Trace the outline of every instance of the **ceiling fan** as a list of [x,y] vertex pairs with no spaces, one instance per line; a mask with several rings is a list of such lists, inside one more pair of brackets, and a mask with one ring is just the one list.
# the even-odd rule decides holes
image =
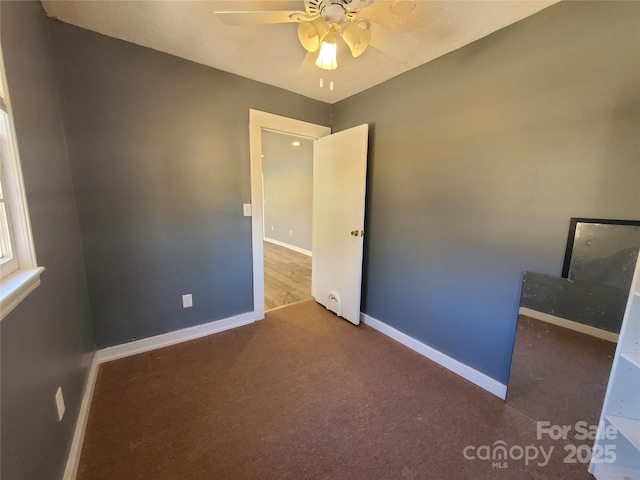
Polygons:
[[[371,5],[375,0],[304,0],[305,11],[219,11],[214,13],[226,25],[240,25],[298,23],[298,38],[301,44],[315,60],[315,65],[323,69],[332,70],[338,67],[336,55],[338,42],[344,41],[353,57],[359,57],[370,45],[393,57],[406,62],[407,55],[419,44],[415,39],[394,32],[379,24],[358,15],[361,10]],[[392,13],[401,14],[410,12],[415,6],[415,0],[396,0],[390,3]]]

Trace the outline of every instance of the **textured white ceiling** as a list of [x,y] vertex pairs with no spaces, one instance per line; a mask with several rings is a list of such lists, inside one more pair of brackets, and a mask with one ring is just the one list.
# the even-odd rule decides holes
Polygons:
[[[330,72],[315,67],[300,69],[306,53],[297,40],[297,23],[253,26],[228,26],[221,23],[213,12],[229,10],[304,10],[303,0],[289,1],[270,0],[198,1],[179,0],[169,1],[42,0],[43,7],[49,16],[77,26],[275,86],[329,103],[334,103],[470,43],[541,10],[559,0],[517,0],[499,1],[477,0],[460,1],[444,0],[417,0],[416,8],[410,13],[400,16],[390,13],[391,1],[377,0],[358,15],[382,24],[395,32],[417,39],[417,48],[409,52],[402,61],[391,57],[370,46],[359,58],[353,58],[347,53],[338,59],[340,67]],[[334,90],[330,91],[327,84],[334,81]],[[319,88],[320,79],[324,79],[324,88]]]

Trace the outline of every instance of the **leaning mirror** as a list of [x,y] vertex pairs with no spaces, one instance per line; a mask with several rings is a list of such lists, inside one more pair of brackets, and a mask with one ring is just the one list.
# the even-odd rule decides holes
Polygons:
[[611,220],[571,218],[562,278],[533,272],[524,272],[518,318],[506,402],[536,420],[547,421],[554,425],[574,425],[579,421],[594,426],[599,418],[619,331],[640,246],[640,221]]

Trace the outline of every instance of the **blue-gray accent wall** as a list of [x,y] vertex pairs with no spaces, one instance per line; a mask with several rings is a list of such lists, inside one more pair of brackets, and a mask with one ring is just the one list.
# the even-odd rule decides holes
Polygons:
[[[47,23],[39,1],[4,2],[0,3],[0,32],[31,221],[38,263],[46,268],[41,277],[41,285],[0,322],[1,381],[1,466],[0,477],[4,480],[58,480],[62,478],[80,406],[84,386],[95,347],[92,328],[81,244],[81,237],[72,185],[58,91],[52,63],[52,52]],[[58,386],[62,387],[66,405],[65,417],[58,423],[54,397]]]
[[366,254],[363,294],[364,312],[503,383],[507,384],[523,271],[529,270],[556,276],[561,273],[570,217],[640,219],[640,5],[636,2],[563,2],[429,63],[333,105],[334,132],[365,122],[371,124]]
[[[72,171],[82,233],[93,320],[98,348],[108,347],[253,311],[251,229],[251,218],[243,216],[242,203],[250,203],[249,112],[251,108],[324,125],[330,124],[330,105],[254,81],[59,22],[50,23],[62,93]],[[193,308],[183,309],[181,296],[189,293],[193,295]]]

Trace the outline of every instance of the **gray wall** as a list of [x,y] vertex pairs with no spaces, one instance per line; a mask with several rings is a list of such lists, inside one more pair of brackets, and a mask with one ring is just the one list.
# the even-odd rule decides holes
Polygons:
[[313,144],[311,140],[297,139],[302,144],[298,147],[291,147],[292,137],[272,132],[263,132],[262,137],[263,164],[264,196],[265,203],[264,210],[265,237],[279,241],[308,251],[312,251],[312,217],[313,195]]
[[603,284],[581,282],[533,272],[524,272],[523,279],[520,306],[526,308],[618,334],[620,330],[629,294],[630,282],[626,289]]
[[[51,48],[45,18],[39,2],[4,2],[0,3],[0,31],[31,218],[34,240],[39,264],[45,267],[40,286],[0,323],[1,350],[1,479],[6,480],[36,480],[61,479],[79,410],[83,387],[95,346],[93,339],[79,228],[67,154],[59,97],[51,62]],[[58,423],[54,398],[57,386],[62,386],[66,404],[66,412],[62,421]]]
[[[324,125],[329,123],[329,105],[269,86],[58,22],[51,23],[64,108],[72,170],[82,233],[92,313],[97,343],[101,348],[213,321],[253,310],[250,218],[243,216],[242,204],[250,202],[249,153],[249,108],[253,108]],[[193,293],[194,308],[182,309],[181,295]]]
[[640,219],[640,8],[637,2],[563,2],[443,57],[332,106],[335,132],[365,122],[372,124],[363,311],[391,325],[503,383],[507,383],[523,270],[560,276],[570,217]]

